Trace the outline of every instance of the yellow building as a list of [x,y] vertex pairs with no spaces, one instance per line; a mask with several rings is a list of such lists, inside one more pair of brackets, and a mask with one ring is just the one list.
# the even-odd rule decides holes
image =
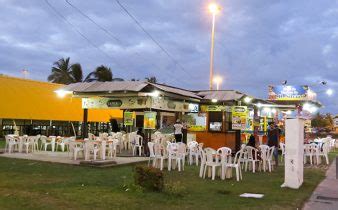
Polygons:
[[[52,83],[23,79],[0,75],[0,96],[1,100],[0,107],[0,136],[14,132],[16,127],[20,132],[21,134],[26,133],[27,129],[34,130],[35,133],[62,135],[72,134],[71,121],[76,129],[80,130],[80,125],[83,118],[83,111],[81,101],[81,99],[68,96],[62,98],[58,97],[54,91],[61,88],[63,85]],[[106,128],[110,118],[121,119],[123,114],[121,110],[88,110],[88,121],[90,124],[90,131],[100,128]]]

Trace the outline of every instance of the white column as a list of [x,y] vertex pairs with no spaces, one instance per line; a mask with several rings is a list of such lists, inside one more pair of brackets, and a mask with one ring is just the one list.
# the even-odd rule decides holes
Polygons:
[[303,161],[304,145],[304,119],[298,118],[294,119],[287,119],[285,125],[285,183],[280,187],[287,187],[297,189],[302,185],[303,181],[303,169],[304,165]]

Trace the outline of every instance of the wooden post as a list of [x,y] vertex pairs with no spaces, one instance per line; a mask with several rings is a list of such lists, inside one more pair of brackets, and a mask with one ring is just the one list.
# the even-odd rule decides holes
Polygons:
[[236,152],[240,150],[241,146],[241,130],[236,130],[235,133],[235,144],[236,142],[235,146]]
[[83,109],[83,116],[82,131],[82,137],[83,139],[87,137],[88,135],[88,109]]

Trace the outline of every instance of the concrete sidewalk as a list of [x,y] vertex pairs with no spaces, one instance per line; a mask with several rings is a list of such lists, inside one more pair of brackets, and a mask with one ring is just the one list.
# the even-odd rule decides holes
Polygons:
[[336,157],[333,162],[330,166],[327,172],[326,173],[326,177],[317,187],[310,198],[305,204],[303,209],[306,210],[338,210],[338,179],[336,179]]

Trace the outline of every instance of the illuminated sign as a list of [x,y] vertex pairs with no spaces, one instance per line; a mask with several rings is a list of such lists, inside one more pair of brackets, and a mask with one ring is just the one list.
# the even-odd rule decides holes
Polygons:
[[246,106],[233,106],[232,109],[232,129],[235,130],[245,130],[246,128],[248,112],[248,110]]
[[291,101],[302,100],[308,100],[308,96],[307,98],[308,92],[308,87],[306,86],[291,86],[281,85],[279,86],[269,86],[269,90],[268,97],[269,100],[287,100]]

